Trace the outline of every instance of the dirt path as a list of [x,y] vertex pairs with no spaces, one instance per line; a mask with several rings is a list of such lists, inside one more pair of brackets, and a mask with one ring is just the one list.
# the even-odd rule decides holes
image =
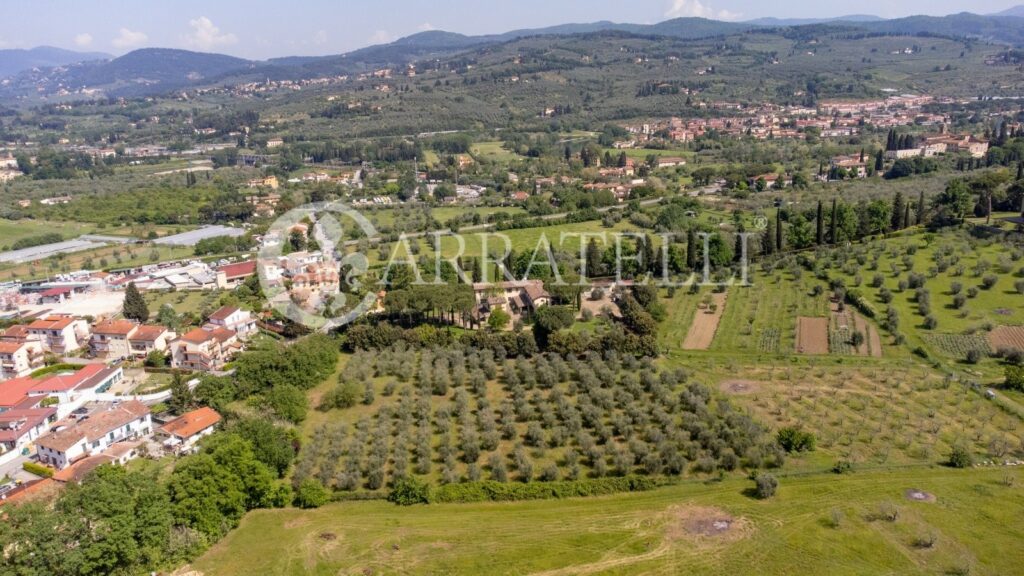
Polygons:
[[706,350],[710,348],[722,317],[728,294],[723,292],[711,294],[715,307],[714,313],[707,310],[699,310],[695,316],[682,346],[683,350]]
[[854,319],[856,330],[861,332],[865,337],[864,343],[858,348],[858,354],[867,356],[878,357],[882,357],[882,347],[880,335],[874,325],[869,322],[859,314],[854,314]]

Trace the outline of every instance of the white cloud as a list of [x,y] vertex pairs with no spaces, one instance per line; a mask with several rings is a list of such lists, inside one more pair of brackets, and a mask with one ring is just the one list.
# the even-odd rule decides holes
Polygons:
[[719,10],[717,11],[710,6],[705,4],[699,0],[672,0],[668,8],[665,13],[665,16],[670,18],[685,17],[696,17],[723,20],[734,20],[742,15],[739,13],[734,13],[727,10]]
[[111,42],[112,45],[117,48],[130,48],[138,46],[142,44],[148,40],[148,36],[145,33],[141,32],[132,31],[126,28],[120,28],[118,36],[114,38]]
[[184,37],[187,46],[201,50],[209,50],[218,46],[234,44],[238,42],[238,38],[232,33],[222,32],[208,17],[203,16],[189,21],[189,26],[192,32]]
[[369,37],[369,41],[373,44],[382,44],[390,42],[392,38],[391,34],[385,30],[377,30]]
[[87,47],[92,45],[93,41],[93,36],[88,33],[82,33],[74,36],[74,42],[76,46],[83,47]]
[[432,31],[437,29],[429,22],[424,22],[417,27],[418,30],[422,32],[423,31]]
[[328,39],[328,36],[325,30],[318,30],[313,36],[312,43],[316,45],[322,45],[326,43]]

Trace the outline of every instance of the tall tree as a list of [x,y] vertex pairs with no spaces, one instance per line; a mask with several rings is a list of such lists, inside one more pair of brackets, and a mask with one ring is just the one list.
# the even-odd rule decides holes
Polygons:
[[880,148],[875,155],[875,173],[881,173],[884,169],[884,153]]
[[816,220],[816,244],[820,246],[824,244],[824,238],[823,205],[821,200],[819,200],[817,205]]
[[771,255],[774,251],[776,241],[775,236],[775,220],[770,218],[767,221],[767,225],[762,243],[765,255]]
[[783,250],[783,227],[781,217],[781,209],[777,210],[776,217],[775,235],[776,247],[776,251],[781,253]]
[[148,307],[143,297],[137,288],[134,282],[130,282],[126,288],[122,312],[125,318],[142,322],[148,321],[149,313]]
[[891,230],[896,231],[900,230],[902,227],[901,225],[904,213],[904,199],[901,191],[897,190],[893,202],[891,217]]
[[924,219],[925,209],[925,198],[923,188],[919,193],[918,204],[917,209],[915,215],[915,224],[919,226],[923,223]]
[[838,241],[838,210],[837,199],[833,198],[831,210],[830,235],[830,242],[835,245]]
[[687,229],[687,241],[686,264],[689,270],[695,270],[697,264],[698,254],[697,235],[695,230],[692,226]]

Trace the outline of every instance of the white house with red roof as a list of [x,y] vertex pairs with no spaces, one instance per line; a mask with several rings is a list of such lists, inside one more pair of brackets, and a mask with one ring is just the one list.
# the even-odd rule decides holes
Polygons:
[[68,315],[51,315],[34,321],[27,326],[28,338],[38,340],[46,351],[61,355],[78,351],[89,338],[89,327],[87,322],[83,319]]
[[52,425],[57,421],[57,407],[11,409],[0,414],[0,464],[4,464],[19,456],[31,453],[33,442],[47,433]]
[[42,345],[37,341],[0,341],[0,381],[27,375],[40,368],[44,365],[44,353]]
[[224,306],[211,314],[208,319],[208,323],[215,327],[224,328],[231,330],[237,333],[239,337],[244,338],[256,331],[256,321],[250,312],[236,307],[228,306]]
[[37,452],[40,462],[60,470],[84,458],[101,453],[120,443],[149,436],[152,431],[152,422],[149,408],[140,402],[132,400],[124,403],[114,404],[93,412],[70,426],[55,431],[36,440]]
[[124,376],[122,367],[109,367],[103,364],[88,364],[75,371],[61,372],[38,380],[26,393],[31,397],[50,397],[56,399],[58,407],[58,416],[62,419],[88,402],[95,401],[98,394],[105,392],[113,385],[122,380]]
[[139,328],[139,324],[129,320],[109,320],[97,323],[93,327],[90,342],[90,347],[94,355],[103,358],[125,358],[132,355],[129,339]]
[[200,439],[213,433],[222,419],[216,411],[208,407],[203,407],[183,414],[178,418],[167,423],[158,430],[159,435],[166,437],[163,444],[166,449],[175,453],[189,452]]
[[231,289],[237,287],[249,277],[256,273],[256,260],[249,260],[242,262],[229,264],[220,267],[216,269],[217,286],[222,289]]
[[201,328],[194,329],[180,336],[170,343],[171,355],[171,367],[176,368],[182,368],[197,371],[213,371],[220,370],[243,349],[237,333],[229,329],[209,324]]
[[141,325],[133,334],[129,336],[129,341],[131,353],[137,357],[144,357],[153,351],[157,351],[164,352],[168,350],[170,341],[175,337],[175,333],[164,326],[156,325]]

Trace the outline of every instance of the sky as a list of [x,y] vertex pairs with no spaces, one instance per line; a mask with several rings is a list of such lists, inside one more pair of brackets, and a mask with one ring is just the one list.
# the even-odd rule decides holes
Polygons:
[[252,59],[264,59],[277,56],[338,54],[369,45],[384,43],[424,30],[443,30],[473,35],[575,22],[609,20],[617,22],[654,23],[678,16],[697,16],[722,20],[745,20],[769,16],[784,18],[830,17],[851,14],[870,14],[888,18],[918,14],[941,15],[965,11],[984,14],[1002,11],[1024,0],[861,0],[855,3],[824,2],[816,0],[560,0],[317,0],[3,0],[4,25],[0,27],[0,48],[26,48],[47,45],[82,51],[96,51],[119,55],[141,47],[163,47],[222,53]]

